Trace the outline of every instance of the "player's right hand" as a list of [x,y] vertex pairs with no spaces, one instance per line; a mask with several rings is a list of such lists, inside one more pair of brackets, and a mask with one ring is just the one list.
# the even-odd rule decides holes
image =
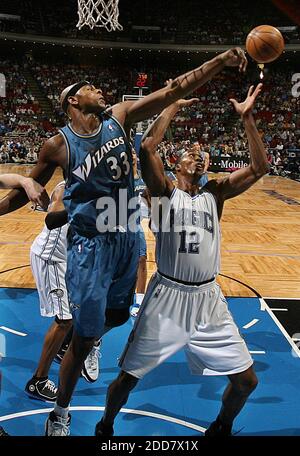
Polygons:
[[220,55],[225,65],[225,66],[236,67],[238,66],[240,72],[245,72],[247,67],[248,63],[244,50],[238,47],[237,48],[233,48],[228,50],[221,54]]
[[26,178],[24,182],[23,187],[30,201],[34,203],[34,207],[35,206],[39,205],[42,209],[46,211],[48,207],[49,203],[49,197],[47,192],[44,187],[43,187],[38,183],[31,178]]

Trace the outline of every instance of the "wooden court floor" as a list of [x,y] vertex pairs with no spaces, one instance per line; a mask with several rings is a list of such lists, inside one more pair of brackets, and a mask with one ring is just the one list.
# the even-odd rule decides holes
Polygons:
[[[222,231],[221,273],[229,278],[220,276],[218,280],[226,296],[254,296],[254,294],[246,285],[251,287],[264,297],[279,297],[296,298],[300,296],[300,183],[280,177],[267,176],[262,179],[246,193],[232,200],[226,202],[221,225]],[[23,208],[13,213],[0,217],[0,287],[34,288],[35,284],[29,266],[29,250],[32,242],[43,226],[44,214],[39,212],[33,212],[29,204]],[[147,223],[143,221],[145,229],[148,248],[148,278],[155,269],[154,254],[154,241],[152,233],[148,230]],[[14,172],[26,175],[30,172],[31,165],[0,165],[0,173]],[[47,186],[48,193],[63,177],[58,170]],[[0,190],[0,198],[5,195],[6,191]]]

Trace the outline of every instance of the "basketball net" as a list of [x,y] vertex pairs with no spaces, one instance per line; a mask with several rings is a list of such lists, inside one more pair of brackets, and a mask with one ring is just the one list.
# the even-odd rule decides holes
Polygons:
[[104,27],[109,32],[117,30],[123,30],[123,27],[119,24],[118,20],[119,14],[118,4],[119,0],[78,0],[78,12],[79,20],[76,26],[79,29],[86,25],[92,29],[95,27]]

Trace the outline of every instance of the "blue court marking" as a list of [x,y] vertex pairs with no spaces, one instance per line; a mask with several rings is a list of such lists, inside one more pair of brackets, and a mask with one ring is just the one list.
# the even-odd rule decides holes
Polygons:
[[[262,310],[259,298],[228,298],[229,307],[250,350],[266,353],[253,355],[256,370],[260,383],[235,422],[234,431],[241,430],[240,435],[300,435],[299,416],[300,391],[299,384],[300,358],[296,357],[290,345],[268,313]],[[201,435],[201,428],[205,429],[218,413],[222,394],[227,382],[226,377],[205,377],[191,376],[182,350],[166,362],[153,371],[141,381],[131,395],[124,411],[116,418],[115,435],[181,436],[192,435]],[[44,424],[50,404],[28,398],[24,392],[24,386],[35,370],[45,334],[52,321],[39,316],[38,296],[35,290],[2,288],[0,292],[0,325],[28,335],[23,337],[0,329],[0,333],[5,337],[6,355],[0,365],[2,373],[2,389],[0,399],[0,422],[11,435],[44,435]],[[93,435],[95,424],[102,415],[107,387],[118,373],[117,361],[132,326],[132,320],[122,327],[114,329],[104,337],[101,364],[101,375],[96,383],[89,384],[80,378],[71,405],[82,409],[72,411],[72,435]],[[50,378],[57,382],[59,365],[53,363],[50,372]],[[248,329],[242,328],[254,319],[260,320]],[[10,416],[24,412],[24,416]]]

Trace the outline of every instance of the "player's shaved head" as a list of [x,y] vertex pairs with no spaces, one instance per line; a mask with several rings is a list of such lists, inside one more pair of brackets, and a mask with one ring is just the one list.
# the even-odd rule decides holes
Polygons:
[[67,115],[68,106],[69,106],[68,98],[75,95],[81,87],[91,84],[87,81],[80,81],[67,87],[61,92],[60,99],[60,103],[63,110]]

